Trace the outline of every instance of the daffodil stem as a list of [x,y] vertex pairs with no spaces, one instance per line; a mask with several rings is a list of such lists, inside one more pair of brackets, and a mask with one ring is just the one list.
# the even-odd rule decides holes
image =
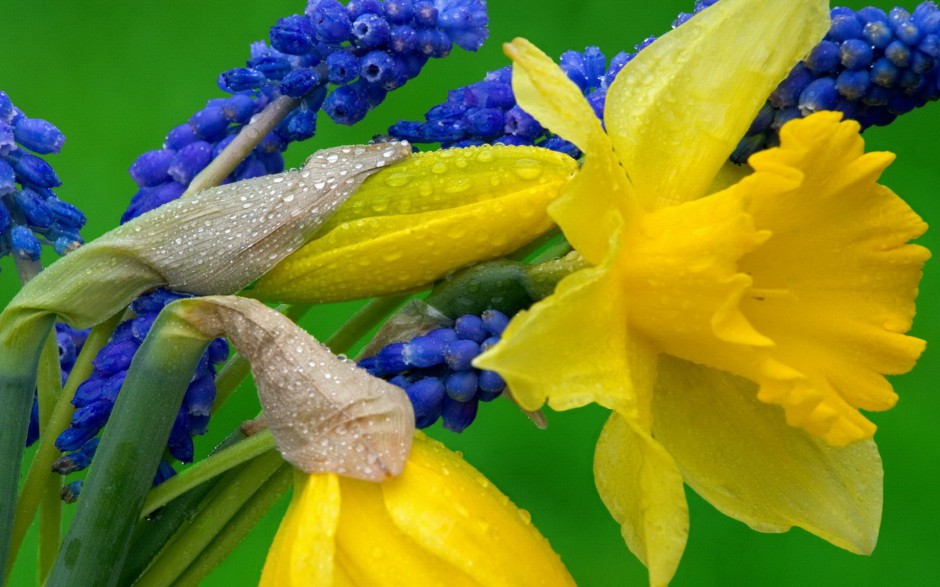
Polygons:
[[266,106],[260,115],[256,116],[252,122],[242,128],[234,140],[205,168],[191,181],[184,195],[192,194],[219,185],[288,114],[300,105],[300,99],[281,96]]
[[[37,569],[39,585],[43,583],[54,563],[61,537],[61,501],[58,496],[62,478],[54,474],[47,474],[41,490],[41,498],[39,522],[39,552]],[[39,422],[40,429],[46,428],[52,416],[58,397],[61,393],[61,370],[56,333],[53,329],[47,337],[40,359],[37,383],[39,406]]]
[[145,517],[164,505],[195,487],[275,448],[274,439],[269,430],[266,429],[211,455],[199,463],[187,469],[153,489],[147,496],[140,517]]
[[560,235],[553,235],[559,238],[553,242],[546,248],[533,257],[527,262],[531,265],[535,265],[558,258],[562,257],[568,254],[572,249],[571,245]]
[[196,586],[233,551],[240,542],[258,523],[291,486],[293,468],[284,462],[268,479],[235,514],[229,522],[179,578],[176,584],[183,586]]
[[[530,263],[535,263],[540,261],[534,260],[542,257],[546,251],[551,251],[560,246],[564,246],[570,248],[564,238],[559,228],[555,227],[545,234],[538,238],[506,257],[507,259],[515,261],[524,261],[535,253],[536,255],[533,260],[527,261]],[[547,247],[547,249],[541,250]]]
[[[139,521],[131,542],[131,549],[117,585],[130,585],[139,577],[175,533],[194,518],[205,498],[215,490],[223,476],[218,476],[192,488],[160,509],[159,514],[151,519],[144,519]],[[244,440],[246,436],[241,429],[235,429],[213,452],[222,451]]]
[[209,341],[198,333],[169,305],[158,317],[131,364],[85,482],[75,514],[46,587],[70,585],[112,585],[119,577],[137,520],[186,389]]
[[179,576],[216,537],[234,516],[285,462],[277,452],[269,452],[227,473],[200,505],[200,511],[189,524],[182,526],[145,572],[134,583],[135,587],[151,587],[175,585]]
[[[51,472],[51,467],[59,452],[55,445],[55,440],[69,425],[74,409],[71,401],[79,385],[91,375],[93,368],[92,362],[101,348],[105,345],[114,329],[120,321],[121,313],[117,313],[109,319],[93,328],[76,360],[66,384],[58,397],[48,421],[41,429],[39,441],[20,493],[13,530],[10,561],[15,560],[18,550],[34,516],[47,479],[58,476]],[[8,573],[12,564],[6,568]]]

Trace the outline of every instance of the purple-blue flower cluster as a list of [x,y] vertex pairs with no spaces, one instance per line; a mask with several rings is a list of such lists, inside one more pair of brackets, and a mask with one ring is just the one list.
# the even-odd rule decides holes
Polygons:
[[[863,127],[889,124],[895,117],[940,97],[940,11],[934,2],[923,2],[911,13],[897,7],[888,13],[876,8],[866,8],[856,12],[843,7],[831,10],[832,26],[827,36],[773,93],[730,158],[741,164],[753,153],[778,144],[778,131],[785,122],[823,109],[842,111],[846,118],[857,120]],[[487,74],[484,80],[450,92],[445,102],[428,110],[423,122],[401,121],[389,128],[389,135],[417,144],[438,143],[445,148],[491,143],[541,146],[579,157],[576,147],[545,130],[516,104],[510,83],[510,66]],[[561,55],[560,66],[585,95],[598,117],[602,119],[607,89],[624,65],[656,39],[651,36],[635,47],[636,53],[619,53],[608,62],[599,49],[591,46],[581,53],[570,51]],[[718,0],[697,0],[693,13],[681,13],[672,25],[675,29]]]
[[[65,463],[57,468],[65,474],[83,468],[90,462],[97,444],[96,436],[107,422],[133,357],[159,313],[167,303],[189,296],[163,290],[156,290],[137,299],[130,305],[135,317],[120,324],[105,347],[93,361],[94,369],[90,377],[79,386],[72,401],[76,408],[70,427],[60,434],[55,445],[62,451],[71,453],[63,457]],[[205,434],[216,389],[214,379],[217,365],[228,357],[229,348],[224,339],[215,339],[199,363],[193,379],[187,390],[167,444],[169,454],[181,462],[191,462],[194,450],[192,436]]]
[[205,107],[168,134],[162,149],[143,153],[129,169],[139,189],[122,219],[122,223],[180,196],[193,178],[230,143],[246,123],[275,99],[283,95],[302,100],[299,104],[226,179],[226,183],[283,171],[283,152],[291,142],[307,140],[315,135],[317,112],[322,108],[334,122],[350,125],[359,121],[389,93],[417,75],[429,58],[449,55],[453,45],[476,51],[487,37],[487,16],[485,0],[351,0],[346,7],[336,0],[309,0],[304,14],[282,18],[270,29],[270,43],[252,43],[246,67],[223,71],[218,80],[219,87],[233,96],[210,100]]
[[359,365],[375,376],[383,378],[404,389],[413,405],[417,428],[426,428],[442,418],[444,428],[461,433],[476,417],[479,401],[490,402],[505,390],[505,382],[496,372],[477,369],[472,366],[473,359],[498,341],[509,320],[507,316],[497,310],[487,310],[478,316],[470,314],[459,317],[452,328],[439,328],[405,342],[396,342],[385,346],[376,355],[360,360]]
[[834,8],[831,12],[832,25],[826,37],[789,75],[773,93],[731,159],[743,163],[751,153],[778,144],[777,132],[785,122],[822,110],[842,111],[846,118],[857,120],[863,128],[891,123],[896,117],[940,98],[940,10],[934,2],[922,2],[912,13],[898,7],[888,12],[872,7],[854,11],[847,8]]
[[42,244],[50,244],[60,256],[83,244],[80,230],[85,222],[85,217],[76,207],[59,199],[52,189],[62,184],[51,165],[39,156],[59,152],[65,139],[61,131],[48,121],[28,117],[14,105],[6,93],[0,90],[0,256],[11,253],[17,258],[33,261],[39,261]]

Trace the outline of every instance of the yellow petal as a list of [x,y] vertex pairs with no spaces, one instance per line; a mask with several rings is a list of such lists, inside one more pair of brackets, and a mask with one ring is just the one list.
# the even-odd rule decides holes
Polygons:
[[261,587],[333,587],[333,572],[335,551],[334,540],[341,507],[340,488],[337,476],[332,474],[308,475],[296,472],[293,498],[268,553],[260,583]]
[[[531,524],[529,514],[517,508],[483,476],[465,461],[439,443],[418,433],[405,474],[382,485],[388,513],[398,527],[425,550],[425,557],[466,574],[480,585],[513,587],[535,585],[552,586],[575,585],[565,567],[546,541]],[[413,580],[402,584],[414,585]]]
[[516,38],[510,43],[504,44],[504,52],[514,62],[512,78],[513,92],[520,107],[537,119],[545,127],[573,143],[583,152],[592,152],[606,145],[606,150],[610,150],[609,143],[600,122],[579,88],[553,60],[526,39]]
[[[389,514],[383,500],[383,485],[343,478],[342,483],[343,505],[336,539],[337,547],[336,564],[349,579],[351,584],[361,586],[410,585],[417,587],[448,585],[461,587],[478,586],[477,582],[458,568],[433,556],[399,527]],[[411,504],[417,508],[421,504]]]
[[536,410],[547,400],[550,406],[557,410],[571,409],[595,402],[612,409],[616,407],[624,409],[635,403],[629,384],[630,370],[627,361],[627,302],[611,272],[609,263],[597,267],[580,270],[560,281],[554,294],[514,317],[503,334],[501,341],[473,361],[476,367],[497,371],[505,379],[514,398],[526,410]]
[[830,25],[827,0],[722,0],[654,42],[626,65],[608,91],[604,121],[617,154],[641,199],[661,207],[705,196],[706,190],[774,88],[825,34]]
[[595,454],[594,471],[598,492],[611,514],[622,526],[622,533],[629,548],[649,569],[650,586],[668,585],[678,566],[688,537],[688,511],[683,488],[682,478],[673,459],[665,449],[644,430],[615,412],[611,415],[602,431]]
[[871,440],[836,449],[801,430],[787,425],[779,410],[756,399],[756,385],[745,379],[673,358],[662,358],[653,404],[655,436],[676,460],[686,483],[723,513],[763,532],[783,532],[795,525],[852,552],[869,554],[877,541],[882,507],[882,467],[877,448]]
[[563,230],[568,241],[592,264],[600,264],[606,255],[613,228],[610,211],[618,210],[623,218],[631,219],[634,204],[629,183],[593,110],[580,91],[555,62],[526,40],[518,38],[503,48],[513,62],[513,88],[518,104],[538,119],[541,124],[574,144],[585,153],[585,163],[578,175],[567,186],[563,195],[550,208],[551,215]]
[[883,410],[893,406],[897,398],[884,375],[908,372],[925,346],[922,340],[903,335],[911,326],[917,289],[928,250],[906,243],[922,234],[927,226],[894,192],[876,182],[893,157],[886,153],[866,153],[855,122],[839,123],[840,114],[827,112],[785,125],[781,135],[782,147],[754,156],[750,162],[757,172],[738,185],[745,191],[755,182],[771,181],[776,177],[802,175],[802,181],[785,191],[754,190],[748,209],[758,227],[774,234],[764,245],[742,258],[739,268],[753,277],[753,287],[740,306],[749,321],[777,345],[771,359],[758,374],[747,374],[762,382],[761,399],[784,405],[789,420],[838,445],[871,436],[875,428],[854,409]]
[[552,224],[545,210],[577,167],[572,158],[540,148],[495,146],[460,149],[419,154],[400,164],[373,175],[324,228],[328,231],[281,262],[258,282],[248,296],[298,303],[334,301],[403,292],[422,286],[453,270],[475,262],[505,256],[551,228]]

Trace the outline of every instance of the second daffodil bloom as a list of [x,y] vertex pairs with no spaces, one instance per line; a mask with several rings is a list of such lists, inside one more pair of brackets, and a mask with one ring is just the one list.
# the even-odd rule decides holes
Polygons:
[[262,587],[373,585],[456,586],[574,586],[574,582],[556,554],[530,522],[528,514],[520,510],[457,454],[419,432],[415,437],[411,453],[402,475],[377,484],[326,474],[307,475],[296,472],[294,496],[271,547],[260,583]]
[[589,266],[561,280],[554,294],[510,322],[501,342],[474,363],[500,373],[523,408],[571,409],[594,401],[613,411],[596,447],[595,478],[602,499],[619,523],[628,546],[649,568],[651,585],[668,584],[678,565],[689,531],[683,481],[723,512],[761,531],[780,532],[797,525],[851,552],[869,553],[875,545],[881,515],[882,470],[871,423],[858,411],[890,409],[897,397],[883,375],[909,371],[925,344],[905,334],[911,326],[918,283],[928,250],[907,242],[921,235],[927,226],[896,194],[876,182],[893,155],[864,152],[857,125],[825,111],[785,125],[779,147],[751,157],[752,173],[729,187],[723,165],[771,90],[828,30],[828,3],[817,0],[723,0],[650,45],[624,68],[608,92],[603,129],[579,91],[553,62],[523,39],[506,46],[515,63],[513,84],[519,104],[551,130],[576,144],[585,154],[583,167],[548,211]]

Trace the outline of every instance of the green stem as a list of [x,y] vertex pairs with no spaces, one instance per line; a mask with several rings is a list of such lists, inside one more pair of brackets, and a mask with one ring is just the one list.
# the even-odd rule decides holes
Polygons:
[[300,99],[281,96],[265,107],[261,114],[255,117],[249,124],[242,128],[234,140],[204,169],[191,181],[184,195],[193,194],[212,187],[218,186],[289,113],[301,104]]
[[118,579],[143,502],[149,489],[185,391],[209,340],[195,332],[172,308],[175,302],[161,312],[133,360],[84,484],[82,497],[47,584],[51,587],[70,585],[111,585]]
[[[180,527],[188,523],[198,512],[201,504],[206,503],[206,496],[218,490],[221,476],[193,488],[159,509],[158,513],[139,521],[131,542],[131,547],[118,584],[122,586],[130,585],[140,576]],[[237,427],[213,452],[224,450],[246,438],[241,429]]]
[[351,317],[332,335],[325,341],[325,345],[337,354],[347,352],[355,343],[398,308],[410,295],[376,298],[370,301]]
[[[61,486],[61,479],[57,474],[46,475],[41,492],[41,502],[39,522],[39,553],[37,569],[39,585],[43,583],[54,563],[61,537],[62,514],[59,493]],[[61,370],[56,333],[54,329],[47,337],[40,359],[37,385],[39,404],[39,425],[41,430],[46,428],[51,418],[58,397],[61,393]]]
[[134,585],[138,587],[149,587],[174,585],[178,577],[203,550],[210,544],[233,516],[268,480],[285,463],[279,454],[273,450],[226,474],[219,482],[217,491],[209,495],[201,510],[190,523],[182,527]]
[[244,537],[249,533],[291,486],[294,469],[285,463],[281,466],[235,515],[232,519],[177,580],[175,585],[186,586],[191,585],[195,587],[214,569],[227,558]]
[[45,312],[22,308],[4,311],[0,318],[0,396],[3,402],[3,408],[0,412],[0,455],[4,456],[0,470],[0,570],[9,568],[9,558],[22,460],[28,428],[29,417],[36,384],[38,362],[43,345],[54,323],[54,315]]
[[74,365],[66,384],[58,398],[48,422],[41,429],[38,445],[21,490],[13,529],[9,570],[34,516],[47,479],[51,477],[58,477],[51,471],[52,463],[60,453],[55,446],[55,438],[70,425],[74,408],[71,401],[78,386],[90,376],[93,370],[92,362],[100,350],[107,342],[120,320],[122,313],[118,313],[95,327],[89,335]]
[[549,261],[553,259],[560,258],[568,254],[572,249],[569,243],[562,237],[528,261],[528,264],[535,265]]
[[164,505],[197,486],[223,473],[257,457],[275,448],[275,443],[271,431],[266,429],[210,456],[156,487],[148,494],[143,506],[141,517],[147,516]]

